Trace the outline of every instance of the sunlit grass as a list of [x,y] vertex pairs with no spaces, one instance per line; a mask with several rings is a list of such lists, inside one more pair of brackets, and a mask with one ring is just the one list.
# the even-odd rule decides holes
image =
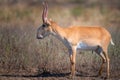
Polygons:
[[[41,4],[40,7],[36,6],[31,6],[33,7],[27,6],[21,6],[15,5],[17,6],[5,6],[4,9],[0,8],[0,59],[0,71],[3,72],[7,71],[11,72],[14,70],[18,70],[16,71],[22,70],[31,71],[31,69],[34,69],[39,72],[59,72],[65,72],[63,71],[69,72],[70,70],[70,65],[68,52],[65,46],[58,40],[54,37],[50,36],[42,40],[40,40],[36,39],[36,33],[38,26],[42,23],[41,16],[42,12],[42,8]],[[112,35],[113,40],[116,45],[114,46],[110,46],[109,49],[109,54],[111,61],[110,66],[111,64],[111,71],[115,72],[120,70],[119,66],[120,62],[119,60],[120,56],[120,40],[119,42],[120,34],[119,25],[120,20],[119,15],[120,17],[120,11],[118,10],[114,10],[110,13],[110,9],[106,8],[93,7],[87,8],[83,6],[73,6],[72,8],[66,7],[68,8],[64,8],[60,6],[55,7],[51,6],[53,7],[49,7],[49,18],[53,18],[51,19],[55,21],[61,26],[64,27],[74,25],[82,25],[89,26],[97,25],[102,26],[108,29]],[[89,52],[84,52],[80,54],[78,52],[76,60],[76,70],[80,72],[83,71],[81,72],[87,71],[88,73],[92,73],[91,70],[93,70],[93,72],[97,73],[101,60],[99,56],[97,54]]]

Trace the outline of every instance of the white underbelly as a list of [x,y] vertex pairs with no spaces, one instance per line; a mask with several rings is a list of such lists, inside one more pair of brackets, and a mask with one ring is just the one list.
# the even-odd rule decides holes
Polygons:
[[80,41],[77,45],[77,50],[96,50],[98,46],[96,45],[94,45],[87,43],[81,41],[81,43]]

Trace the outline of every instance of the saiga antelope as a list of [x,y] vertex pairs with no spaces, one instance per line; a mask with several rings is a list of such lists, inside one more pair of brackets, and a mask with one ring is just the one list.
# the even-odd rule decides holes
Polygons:
[[37,33],[37,39],[42,39],[47,36],[51,34],[57,38],[67,47],[69,54],[71,65],[71,75],[74,76],[75,74],[76,53],[76,52],[78,49],[81,50],[90,50],[94,51],[102,58],[102,62],[98,75],[101,75],[104,64],[105,63],[107,63],[107,76],[105,77],[109,78],[110,73],[109,72],[109,64],[110,58],[109,60],[107,49],[110,42],[114,45],[114,44],[111,37],[110,33],[105,29],[102,27],[87,27],[75,26],[64,28],[57,25],[58,24],[50,20],[49,21],[47,17],[48,11],[48,6],[46,2],[44,2],[43,5],[43,9],[42,18],[43,24],[38,28]]

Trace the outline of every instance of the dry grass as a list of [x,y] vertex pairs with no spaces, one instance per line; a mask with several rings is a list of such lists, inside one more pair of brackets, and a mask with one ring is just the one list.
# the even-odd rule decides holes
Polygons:
[[[0,74],[3,80],[9,77],[11,78],[9,79],[35,79],[38,77],[41,79],[56,79],[56,77],[60,79],[68,79],[64,76],[70,71],[69,68],[70,67],[68,53],[65,46],[58,40],[52,36],[48,36],[48,37],[42,40],[37,40],[36,37],[36,31],[38,27],[34,26],[38,26],[42,23],[40,19],[41,19],[41,14],[42,8],[41,3],[38,5],[27,5],[24,3],[21,7],[21,2],[18,4],[10,5],[4,6],[6,5],[0,7]],[[119,62],[120,56],[120,40],[119,42],[120,34],[120,28],[119,30],[120,22],[120,12],[119,8],[115,8],[111,9],[111,7],[107,6],[99,6],[91,4],[85,4],[89,6],[79,5],[78,3],[74,3],[74,5],[71,5],[71,2],[75,2],[72,0],[71,1],[70,3],[65,5],[66,6],[62,5],[61,6],[62,2],[57,2],[56,0],[57,6],[50,3],[49,12],[49,17],[53,19],[55,21],[62,26],[78,25],[82,25],[86,26],[89,25],[93,26],[94,25],[98,25],[103,26],[109,30],[116,45],[112,47],[110,44],[109,50],[109,54],[111,61],[111,65],[110,69],[111,73],[111,79],[120,79],[120,60]],[[77,75],[76,79],[86,80],[95,79],[100,79],[102,78],[88,77],[83,77],[97,74],[101,60],[97,54],[89,52],[82,52],[80,55],[78,52],[76,60],[77,62],[76,67]],[[37,76],[32,76],[32,75],[36,75]],[[6,4],[5,1],[4,4]],[[44,76],[44,78],[41,77]],[[105,74],[105,69],[104,72]]]

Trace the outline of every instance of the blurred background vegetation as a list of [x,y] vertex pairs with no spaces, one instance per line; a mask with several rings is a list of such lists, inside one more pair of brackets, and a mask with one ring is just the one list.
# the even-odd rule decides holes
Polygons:
[[[42,73],[47,72],[52,73],[69,72],[69,60],[67,51],[64,45],[58,40],[52,36],[47,37],[43,40],[37,40],[36,37],[36,31],[38,27],[42,24],[41,16],[42,12],[42,2],[45,0],[0,0],[0,75],[5,74],[17,74],[30,73],[35,73],[37,72],[41,74]],[[61,26],[65,27],[73,25],[90,26],[100,26],[104,27],[111,33],[115,46],[110,45],[109,50],[109,54],[111,61],[110,61],[111,78],[115,79],[119,79],[120,77],[120,27],[120,1],[118,0],[47,0],[49,8],[49,14],[48,12],[49,18],[50,18],[55,21]],[[77,54],[77,63],[76,70],[79,72],[91,74],[96,74],[99,68],[99,65],[101,61],[97,54],[87,54],[91,52],[82,52],[81,54]]]

